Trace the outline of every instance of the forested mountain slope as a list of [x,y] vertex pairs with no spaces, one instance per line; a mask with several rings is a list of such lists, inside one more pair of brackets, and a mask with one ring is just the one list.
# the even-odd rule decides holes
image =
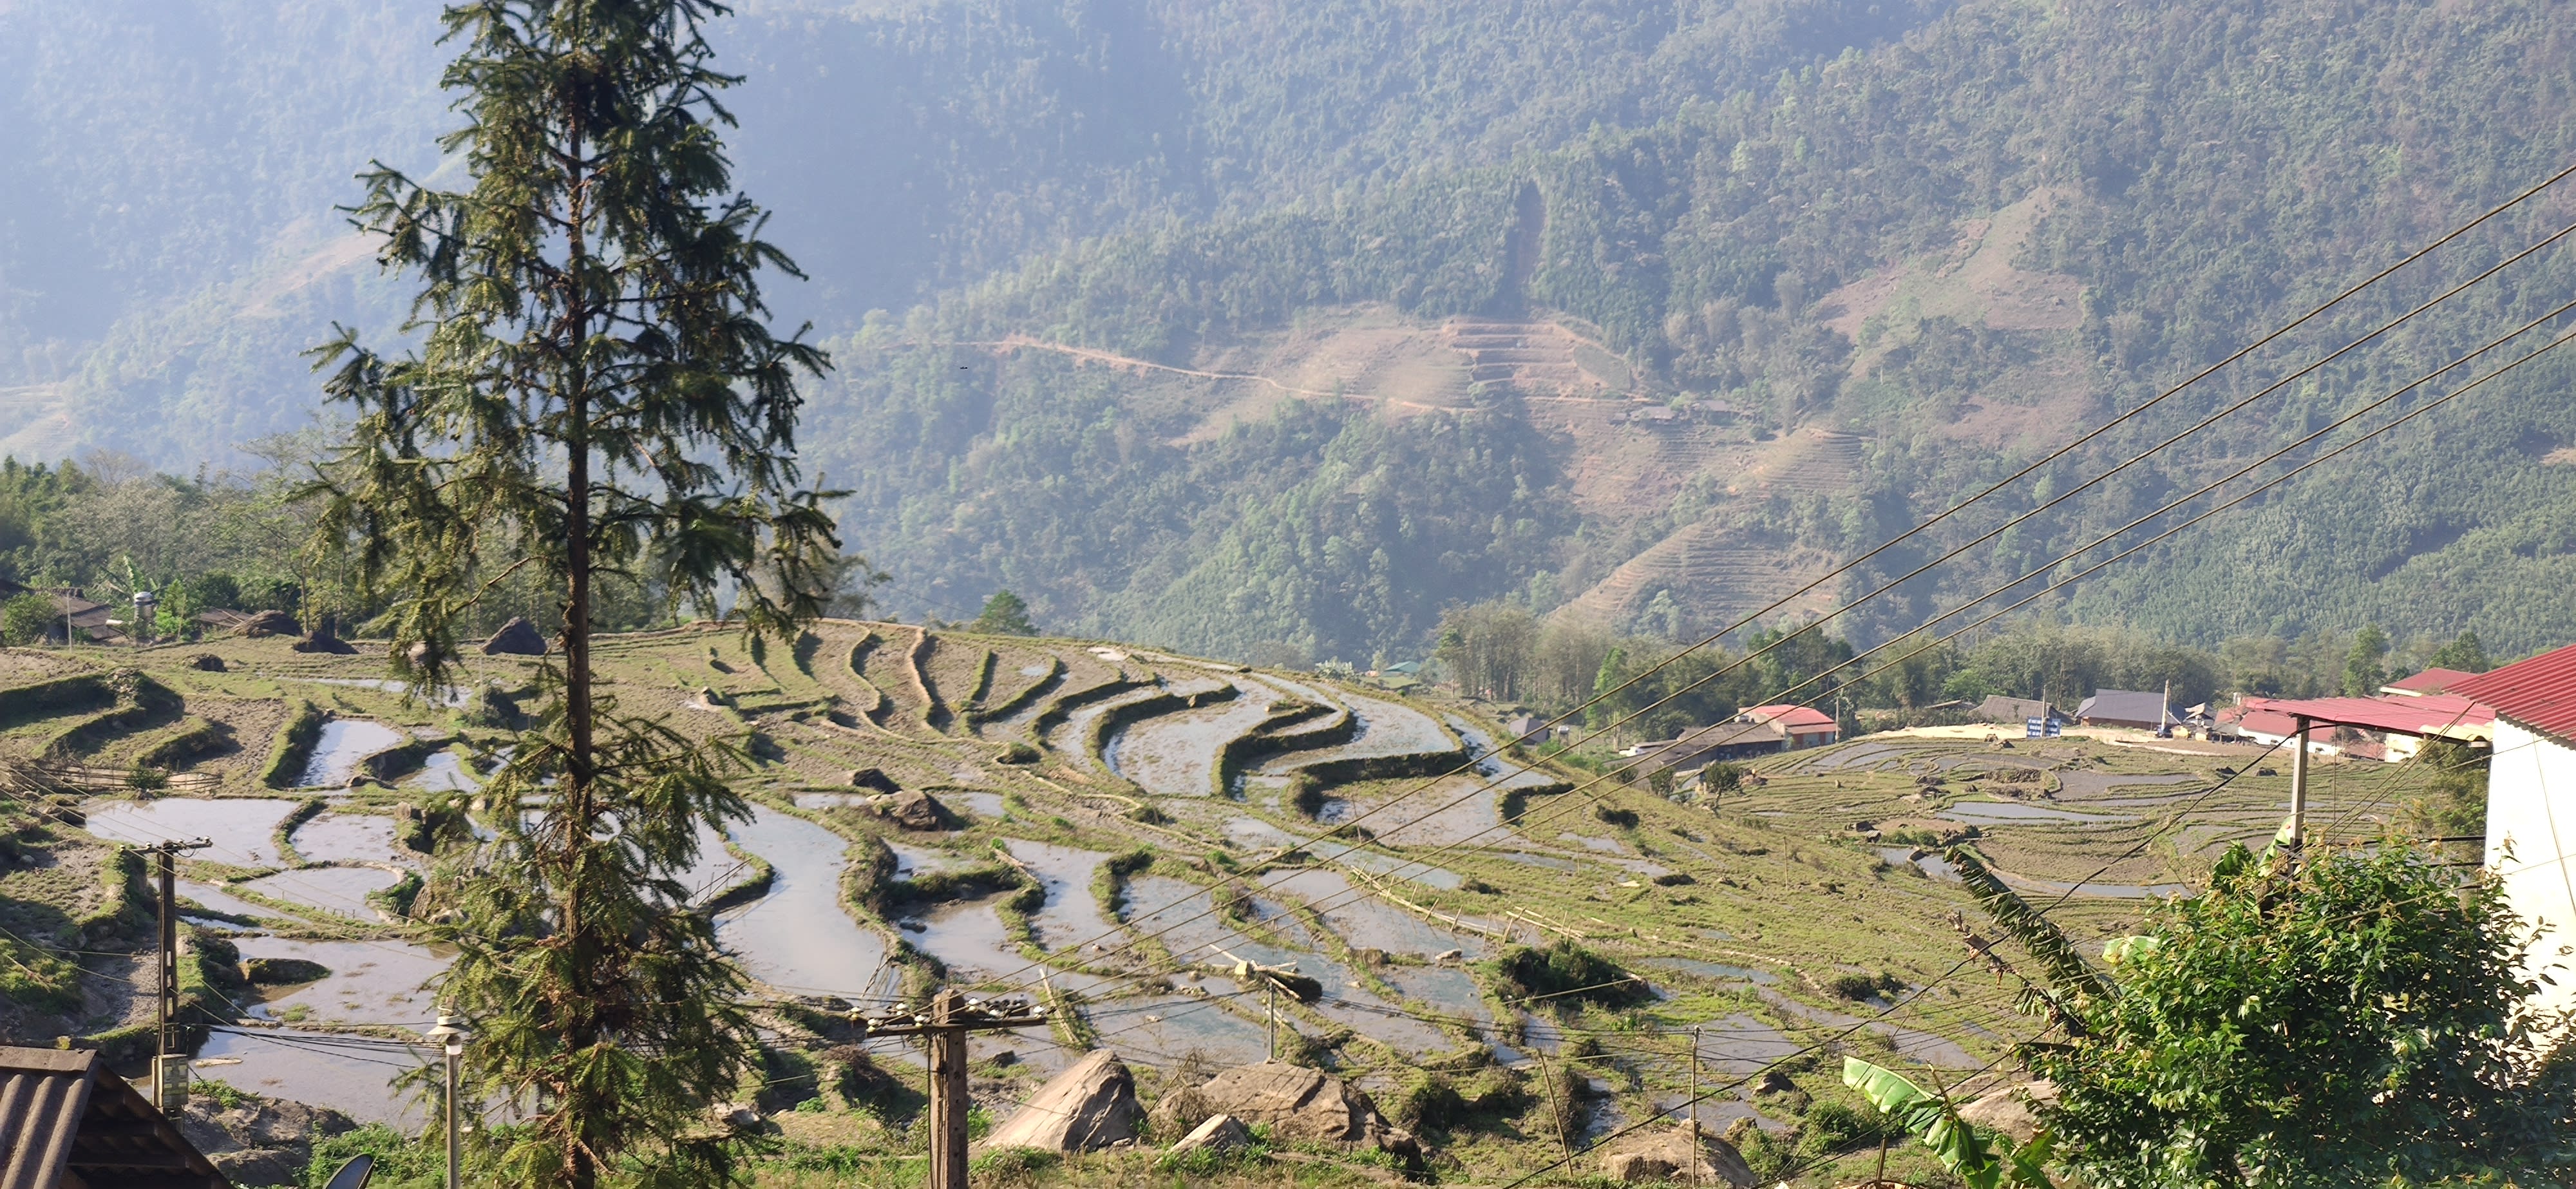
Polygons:
[[[1664,631],[1707,630],[2197,369],[2576,158],[2563,121],[2569,41],[2542,6],[2352,4],[1965,5],[1899,41],[1494,166],[1420,172],[1380,191],[1094,239],[852,337],[818,439],[854,486],[872,550],[930,604],[1007,583],[1059,621],[1238,655],[1362,653],[1420,642],[1441,603],[1508,594]],[[2064,610],[2191,639],[2379,623],[2537,646],[2576,630],[2555,524],[2576,494],[2564,366],[2554,355],[2080,590]],[[1952,594],[2010,580],[2566,300],[2567,254],[2547,252],[2060,508],[1858,617],[1864,638],[1910,625]],[[2039,499],[2184,427],[2570,220],[2576,192],[2552,191],[2051,469]],[[1926,546],[1972,538],[2035,500],[2027,486],[1997,511],[1964,517]],[[1020,340],[1081,347],[1245,381],[1105,365]],[[1875,564],[1892,577],[1928,554],[1912,549]],[[1679,406],[1674,421],[1641,421],[1634,409]]]
[[[722,31],[744,183],[813,280],[776,286],[779,309],[831,335],[840,371],[816,389],[807,452],[851,496],[846,534],[888,572],[893,610],[959,616],[1007,584],[1049,625],[1269,661],[1418,653],[1444,606],[1496,598],[1665,635],[1714,628],[2180,378],[2570,161],[2570,35],[2547,4],[2190,0],[2171,4],[1556,0],[1510,5],[932,1],[861,6],[752,3]],[[0,180],[0,449],[42,457],[100,444],[179,466],[306,418],[316,389],[297,356],[335,318],[384,325],[400,316],[328,209],[369,156],[422,170],[440,111],[431,23],[418,6],[358,2],[191,8],[20,0],[1,9]],[[2565,365],[2552,356],[2078,591],[2059,611],[2190,640],[2380,622],[2401,633],[2476,631],[2507,653],[2576,635],[2564,529],[2576,492]],[[1954,595],[2008,580],[2566,299],[2568,260],[2551,251],[1855,617],[1863,639],[1910,626]],[[2067,460],[1995,511],[1959,518],[1922,549],[1967,540],[2576,218],[2575,188],[2552,192]],[[1843,584],[1799,602],[1805,615],[1867,588]],[[1914,549],[1875,562],[1890,577],[1929,553]]]

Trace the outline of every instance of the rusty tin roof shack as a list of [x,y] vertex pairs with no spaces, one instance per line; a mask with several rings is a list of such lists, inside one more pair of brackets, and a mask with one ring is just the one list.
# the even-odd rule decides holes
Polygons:
[[7,1152],[0,1170],[0,1189],[228,1189],[231,1183],[148,1100],[105,1066],[95,1051],[0,1047],[0,1127],[6,1130]]

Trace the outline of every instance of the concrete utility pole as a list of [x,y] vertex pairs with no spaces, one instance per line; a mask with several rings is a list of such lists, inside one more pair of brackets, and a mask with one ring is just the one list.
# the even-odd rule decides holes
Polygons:
[[177,935],[178,910],[175,901],[175,856],[178,852],[212,847],[211,839],[171,840],[136,850],[157,855],[159,914],[157,969],[157,1014],[156,1053],[153,1069],[154,1102],[163,1113],[175,1115],[185,1096],[187,1085],[184,1061],[173,1063],[181,1048],[175,1018],[178,994]]
[[967,1075],[967,1037],[968,1033],[1046,1025],[1046,1010],[1015,1001],[990,1003],[967,999],[955,989],[943,989],[933,998],[927,1013],[861,1021],[869,1036],[919,1035],[928,1044],[930,1101],[929,1118],[931,1153],[928,1189],[968,1189],[968,1120],[970,1108]]
[[2295,862],[2303,848],[2308,786],[2310,719],[2304,716],[2294,716],[2295,733],[2293,739],[2295,749],[2292,761],[2290,832],[2290,850]]
[[442,1011],[435,1027],[426,1035],[441,1041],[445,1064],[446,1189],[461,1189],[460,1067],[465,1042],[470,1034],[464,1026],[462,1018]]

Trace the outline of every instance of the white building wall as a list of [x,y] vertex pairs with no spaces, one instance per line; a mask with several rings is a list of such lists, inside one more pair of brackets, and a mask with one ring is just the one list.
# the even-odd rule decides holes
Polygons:
[[2526,957],[2531,970],[2548,972],[2557,985],[2542,984],[2538,1005],[2553,1008],[2576,1007],[2576,751],[2499,718],[2496,723],[2490,772],[2485,859],[2487,869],[2500,875],[2514,910],[2527,921],[2546,928]]

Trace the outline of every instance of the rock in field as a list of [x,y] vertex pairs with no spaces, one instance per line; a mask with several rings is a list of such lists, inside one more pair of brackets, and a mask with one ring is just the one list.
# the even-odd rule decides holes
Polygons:
[[1606,1179],[1623,1183],[1692,1181],[1704,1185],[1726,1185],[1741,1189],[1754,1189],[1760,1181],[1732,1144],[1685,1121],[1670,1128],[1640,1131],[1608,1147],[1600,1163]]
[[1209,1117],[1167,1150],[1170,1154],[1179,1155],[1202,1150],[1221,1153],[1249,1146],[1253,1139],[1251,1132],[1241,1121],[1230,1115],[1220,1113]]
[[1276,1139],[1374,1144],[1389,1151],[1410,1156],[1419,1153],[1413,1137],[1388,1125],[1366,1094],[1345,1082],[1316,1070],[1279,1062],[1266,1062],[1229,1069],[1200,1086],[1183,1088],[1166,1097],[1155,1110],[1157,1124],[1175,1130],[1189,1122],[1183,1115],[1203,1111],[1231,1116],[1245,1124],[1267,1124]]
[[208,1097],[193,1097],[174,1121],[182,1133],[235,1185],[246,1186],[301,1186],[314,1140],[352,1130],[357,1124],[337,1111],[294,1102],[243,1095],[238,1105],[227,1109]]
[[1959,1112],[1962,1118],[1987,1129],[2009,1136],[2015,1144],[2026,1144],[2035,1136],[2040,1126],[2034,1106],[2042,1107],[2055,1102],[2058,1093],[2052,1083],[2042,1079],[2006,1087],[1984,1095]]
[[985,1149],[1032,1148],[1062,1152],[1084,1151],[1133,1140],[1140,1112],[1130,1071],[1111,1050],[1093,1052],[1049,1081],[982,1142]]
[[877,800],[874,804],[875,812],[893,822],[900,829],[915,831],[943,829],[949,818],[944,806],[927,794],[917,790],[908,790]]

